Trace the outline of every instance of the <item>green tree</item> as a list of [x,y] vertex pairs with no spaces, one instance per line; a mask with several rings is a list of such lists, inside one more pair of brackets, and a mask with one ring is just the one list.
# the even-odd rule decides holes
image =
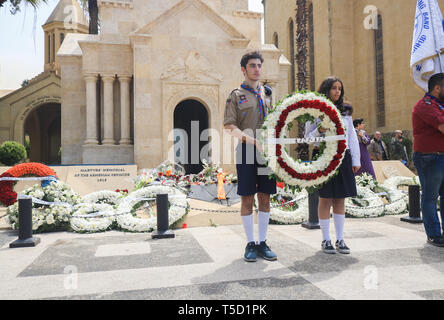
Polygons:
[[27,155],[25,146],[15,141],[7,141],[0,145],[0,162],[7,166],[12,166],[26,159]]
[[0,8],[1,6],[2,8],[5,3],[9,3],[11,7],[10,10],[11,14],[15,15],[16,13],[20,11],[20,6],[21,4],[30,5],[36,10],[38,6],[43,3],[47,3],[48,0],[0,0]]
[[[83,7],[87,9],[89,16],[90,21],[89,26],[89,34],[98,34],[99,25],[99,21],[98,8],[97,0],[78,0]],[[11,14],[15,15],[19,11],[22,4],[27,5],[31,5],[35,10],[43,3],[47,3],[49,0],[0,0],[0,7],[4,7],[4,4],[9,3],[10,9]]]

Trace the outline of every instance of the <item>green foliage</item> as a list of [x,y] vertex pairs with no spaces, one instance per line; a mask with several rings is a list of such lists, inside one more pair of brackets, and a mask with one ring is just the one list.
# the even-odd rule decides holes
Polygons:
[[31,5],[34,9],[38,8],[39,5],[43,3],[47,3],[48,0],[0,0],[0,7],[2,7],[5,3],[9,3],[10,9],[11,14],[14,15],[18,12],[20,12],[21,6],[22,5]]
[[15,141],[5,141],[0,147],[0,162],[6,165],[7,166],[12,166],[26,159],[27,155],[25,147],[21,144]]

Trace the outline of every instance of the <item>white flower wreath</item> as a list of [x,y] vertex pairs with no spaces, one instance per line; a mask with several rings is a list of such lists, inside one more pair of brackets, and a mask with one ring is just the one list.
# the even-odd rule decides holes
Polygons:
[[120,193],[113,191],[104,190],[102,191],[94,192],[87,195],[82,198],[82,202],[87,203],[103,203],[111,205],[118,205],[120,201],[124,196]]
[[[47,205],[42,205],[33,200],[32,219],[32,230],[36,232],[55,231],[63,231],[68,228],[72,213],[72,207],[80,202],[81,197],[66,184],[60,181],[52,181],[49,185],[42,188],[40,184],[37,184],[24,190],[21,194],[30,196],[38,200],[51,203],[67,203],[68,206],[59,204]],[[7,208],[7,216],[6,221],[11,225],[12,229],[18,229],[18,202],[15,203]]]
[[412,177],[395,176],[387,179],[382,185],[384,187],[389,191],[387,191],[389,202],[386,206],[386,214],[391,215],[395,215],[400,214],[407,210],[407,205],[409,201],[408,195],[402,191],[398,190],[398,187],[401,186],[420,185],[418,176]]
[[132,232],[151,232],[157,225],[157,218],[153,216],[148,219],[143,219],[135,217],[132,213],[134,206],[142,201],[149,201],[146,199],[156,199],[157,194],[168,194],[168,198],[170,206],[169,209],[169,225],[173,224],[184,216],[188,211],[188,202],[185,194],[176,188],[162,185],[152,185],[138,190],[132,193],[121,201],[117,209],[116,216],[116,220],[119,226],[124,230]]
[[[274,172],[280,181],[282,181],[291,186],[297,186],[301,188],[308,188],[317,186],[326,182],[333,177],[341,164],[345,155],[346,145],[344,124],[340,112],[331,101],[315,93],[311,92],[309,93],[297,93],[286,98],[271,111],[265,120],[261,137],[261,141],[264,146],[264,157],[268,165]],[[327,129],[325,142],[326,148],[318,159],[310,163],[302,163],[292,158],[286,150],[279,142],[288,137],[289,133],[288,127],[296,118],[309,115],[313,118],[322,118],[321,126]],[[335,136],[343,137],[339,140],[335,140]]]
[[[114,209],[112,205],[101,203],[82,203],[74,207],[73,215],[71,221],[71,227],[73,231],[81,233],[88,233],[103,232],[109,230],[116,219]],[[90,217],[86,217],[92,214],[96,214],[101,216],[96,218]]]
[[306,218],[308,211],[308,204],[307,200],[308,196],[307,192],[304,190],[301,192],[296,194],[292,192],[288,192],[281,188],[277,188],[277,194],[278,198],[280,194],[281,197],[291,198],[291,203],[293,200],[297,207],[295,210],[291,211],[281,209],[281,206],[273,206],[273,203],[271,203],[270,214],[270,220],[274,221],[281,224],[299,224],[303,222]]
[[399,186],[420,185],[418,176],[413,177],[395,176],[387,179],[386,179],[382,185],[390,189],[398,189]]
[[378,217],[384,214],[385,206],[382,200],[378,195],[368,188],[366,187],[357,186],[358,197],[350,198],[346,198],[345,206],[346,208],[346,213],[351,216],[361,218],[371,218]]

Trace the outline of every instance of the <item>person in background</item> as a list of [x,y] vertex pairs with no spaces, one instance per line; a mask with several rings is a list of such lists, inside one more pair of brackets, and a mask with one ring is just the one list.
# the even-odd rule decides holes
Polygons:
[[382,138],[381,132],[377,131],[376,131],[374,135],[374,137],[371,141],[369,147],[368,145],[368,150],[371,160],[376,161],[385,161],[389,160],[389,155],[387,147]]
[[408,167],[409,165],[409,160],[407,152],[407,149],[404,140],[403,133],[400,129],[395,131],[395,136],[392,138],[391,143],[391,151],[390,149],[391,156],[391,160],[401,160],[402,163]]
[[364,129],[365,125],[363,118],[358,118],[353,121],[354,128],[355,128],[359,143],[360,151],[361,159],[360,157],[361,163],[361,167],[355,174],[355,176],[360,175],[366,173],[370,174],[376,181],[376,176],[367,148],[368,145],[370,145],[370,139]]

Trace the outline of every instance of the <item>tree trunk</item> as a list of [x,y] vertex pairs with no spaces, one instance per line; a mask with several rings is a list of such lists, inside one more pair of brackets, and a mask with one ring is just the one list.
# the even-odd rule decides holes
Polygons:
[[[297,0],[297,11],[296,15],[297,35],[296,40],[297,44],[296,48],[297,48],[296,58],[297,66],[297,84],[298,90],[307,90],[307,0]],[[300,144],[297,149],[298,154],[300,159],[305,160],[305,161],[309,160],[309,148],[307,144]],[[305,132],[305,123],[298,123],[298,131],[299,136],[304,136]]]
[[98,34],[98,9],[97,0],[88,0],[88,10],[90,18],[89,29],[89,34]]
[[303,90],[307,89],[307,19],[307,0],[297,0],[297,12],[296,16],[297,32],[297,51],[296,58],[298,70],[297,74],[298,86],[298,90]]

